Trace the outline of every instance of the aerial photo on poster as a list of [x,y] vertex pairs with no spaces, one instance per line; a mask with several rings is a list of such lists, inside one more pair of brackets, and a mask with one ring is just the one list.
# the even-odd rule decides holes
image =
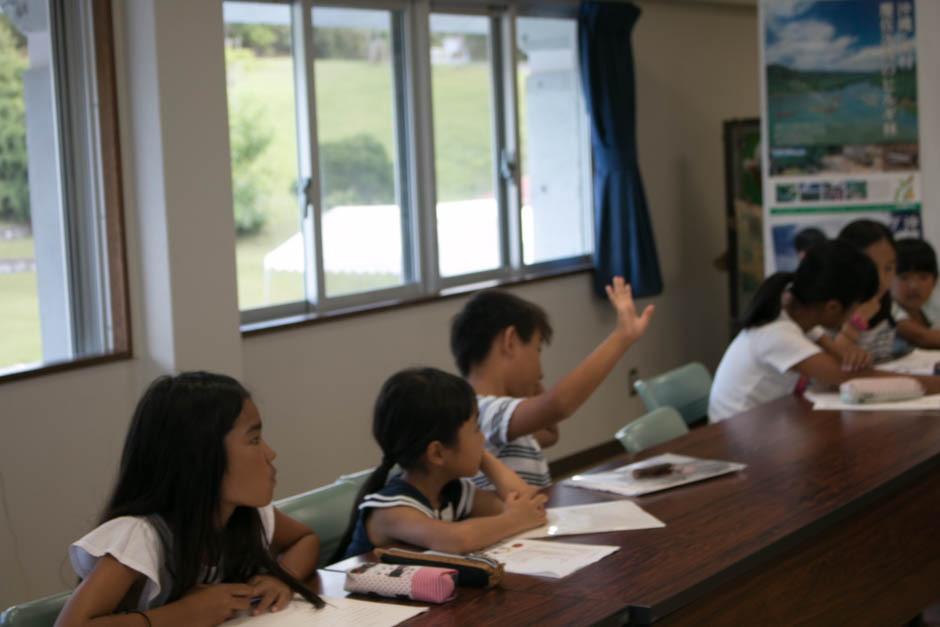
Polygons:
[[768,127],[771,150],[771,172],[779,174],[917,169],[918,122],[913,0],[826,0],[765,3],[765,43],[764,60],[766,71]]
[[768,271],[795,264],[797,257],[791,241],[799,231],[814,226],[831,237],[847,222],[863,216],[883,221],[899,232],[920,233],[920,172],[914,0],[764,0],[760,3],[763,43],[764,90],[762,115],[767,143],[764,164],[765,266]]

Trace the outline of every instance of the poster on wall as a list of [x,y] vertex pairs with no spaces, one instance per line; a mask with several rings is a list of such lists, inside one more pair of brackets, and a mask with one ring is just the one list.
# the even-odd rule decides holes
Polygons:
[[762,119],[764,143],[764,262],[767,273],[792,270],[799,262],[794,240],[802,230],[813,227],[833,238],[845,224],[861,217],[886,222],[898,238],[922,236],[918,125],[914,0],[761,0],[760,7],[762,67]]

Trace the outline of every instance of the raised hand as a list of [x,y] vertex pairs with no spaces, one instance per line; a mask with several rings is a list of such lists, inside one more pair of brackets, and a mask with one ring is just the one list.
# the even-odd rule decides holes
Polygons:
[[637,315],[630,285],[626,283],[622,277],[614,277],[611,285],[606,286],[606,292],[609,300],[617,312],[617,328],[627,341],[632,342],[642,336],[646,329],[652,316],[654,309],[653,305],[648,305],[641,315]]

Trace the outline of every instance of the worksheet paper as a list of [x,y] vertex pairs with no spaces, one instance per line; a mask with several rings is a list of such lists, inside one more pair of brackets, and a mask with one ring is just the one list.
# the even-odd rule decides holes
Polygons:
[[587,545],[525,539],[514,539],[482,551],[486,556],[504,563],[505,572],[556,578],[562,578],[619,550],[619,546]]
[[930,395],[908,400],[900,401],[876,403],[848,403],[843,401],[839,392],[811,392],[807,391],[805,395],[807,399],[814,403],[813,410],[854,411],[879,411],[883,410],[896,411],[909,411],[940,410],[940,395]]
[[875,365],[874,369],[888,371],[900,374],[934,375],[934,366],[940,362],[940,350],[932,350],[916,348],[904,356],[891,361]]
[[[604,472],[576,475],[562,482],[565,485],[620,494],[627,496],[638,496],[738,471],[746,467],[746,464],[726,461],[703,459],[667,453]],[[670,462],[674,467],[674,471],[667,475],[638,478],[633,477],[633,469]]]
[[391,627],[426,611],[428,607],[417,607],[337,597],[321,597],[327,605],[319,610],[298,595],[286,608],[274,613],[267,612],[258,616],[242,615],[225,622],[225,626],[270,627],[342,627],[349,625],[360,627]]
[[518,535],[512,539],[535,538],[597,533],[665,527],[664,523],[647,512],[633,502],[625,500],[561,507],[546,508],[547,524]]

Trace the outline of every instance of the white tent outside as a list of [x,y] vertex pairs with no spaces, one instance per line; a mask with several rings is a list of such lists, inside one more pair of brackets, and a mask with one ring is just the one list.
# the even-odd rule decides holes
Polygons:
[[[324,264],[326,272],[335,273],[402,275],[401,212],[397,205],[364,205],[360,206],[337,206],[323,213]],[[439,203],[437,207],[440,271],[442,276],[455,276],[497,266],[499,262],[499,234],[497,202],[494,198],[477,199]],[[304,272],[304,247],[302,235],[298,231],[264,257],[265,290],[272,272]],[[533,230],[530,210],[523,210],[525,241],[530,243]]]

